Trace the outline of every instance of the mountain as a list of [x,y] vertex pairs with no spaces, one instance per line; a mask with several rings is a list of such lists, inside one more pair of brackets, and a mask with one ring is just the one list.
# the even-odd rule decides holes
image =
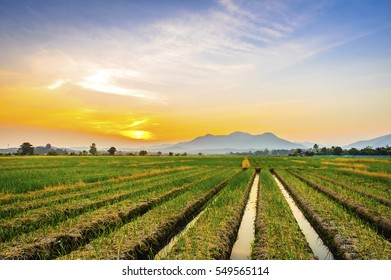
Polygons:
[[164,151],[196,153],[203,153],[210,154],[246,151],[253,150],[251,151],[269,149],[269,150],[276,149],[294,149],[299,148],[303,149],[307,148],[303,145],[291,142],[278,137],[272,133],[269,132],[258,135],[253,135],[246,133],[237,131],[227,135],[218,135],[206,134],[205,136],[201,136],[187,142],[180,142],[177,144],[165,148]]
[[389,134],[383,136],[367,140],[363,140],[361,141],[355,142],[344,147],[346,149],[354,148],[361,149],[362,149],[369,146],[373,148],[382,147],[391,146],[391,134]]

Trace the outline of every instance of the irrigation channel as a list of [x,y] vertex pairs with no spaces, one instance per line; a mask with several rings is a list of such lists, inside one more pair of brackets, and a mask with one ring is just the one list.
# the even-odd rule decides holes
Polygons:
[[250,192],[249,196],[243,216],[239,229],[237,239],[232,249],[230,259],[233,260],[241,260],[250,259],[251,253],[251,244],[254,239],[255,235],[255,229],[254,225],[256,214],[256,209],[257,199],[259,180],[259,172],[257,172],[254,179]]
[[168,253],[177,242],[181,236],[185,234],[190,228],[194,226],[194,225],[204,212],[206,210],[204,209],[195,217],[190,221],[182,231],[172,238],[171,239],[168,244],[164,247],[156,254],[154,258],[157,259],[161,258],[168,254]]
[[[259,171],[255,175],[242,219],[240,225],[236,241],[233,246],[230,257],[231,260],[246,260],[251,258],[251,246],[255,236],[255,231],[254,222],[255,224],[257,198],[260,184],[259,183]],[[316,257],[321,260],[333,260],[334,258],[332,253],[319,236],[301,211],[275,175],[273,173],[273,177],[280,189],[285,199],[288,203],[293,214],[311,249]],[[203,214],[205,210],[204,209],[190,221],[184,229],[170,240],[171,241],[154,256],[156,260],[165,256],[177,242],[179,238],[189,230]]]
[[298,207],[292,198],[285,189],[284,187],[277,177],[273,174],[274,179],[278,185],[284,197],[288,203],[293,214],[311,249],[316,257],[321,260],[332,260],[334,259],[333,255],[327,246],[323,242],[315,230],[307,220],[302,212]]

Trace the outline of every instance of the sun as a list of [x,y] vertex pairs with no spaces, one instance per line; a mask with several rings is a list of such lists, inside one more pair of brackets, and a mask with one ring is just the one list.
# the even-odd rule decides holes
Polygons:
[[137,130],[130,130],[128,131],[124,131],[123,130],[122,135],[127,137],[130,138],[140,140],[146,140],[150,139],[152,135],[151,134],[149,131]]

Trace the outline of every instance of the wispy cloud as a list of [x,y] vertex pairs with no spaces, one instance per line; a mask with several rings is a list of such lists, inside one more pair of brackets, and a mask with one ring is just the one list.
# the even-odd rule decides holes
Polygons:
[[117,69],[113,70],[105,69],[99,69],[91,75],[84,77],[82,82],[78,82],[77,84],[86,89],[93,90],[99,92],[127,96],[140,98],[145,99],[158,100],[162,100],[157,94],[143,90],[139,90],[121,86],[117,84],[116,79],[137,77],[138,73],[133,71],[121,70]]
[[[293,65],[308,58],[370,33],[366,31],[352,33],[330,34],[316,34],[316,32],[304,32],[313,23],[329,1],[260,1],[220,0],[207,10],[182,12],[175,17],[163,18],[134,27],[124,21],[122,25],[103,27],[94,27],[87,24],[78,29],[67,26],[47,26],[39,31],[50,39],[37,48],[28,60],[30,73],[37,73],[47,80],[48,88],[52,90],[60,88],[65,82],[102,93],[119,95],[159,102],[169,102],[183,92],[199,92],[223,89],[228,84],[232,87],[248,84],[259,84],[264,76]],[[306,4],[297,6],[298,2]]]
[[[115,85],[114,81],[119,73],[131,83],[136,81],[146,93],[152,85],[169,85],[174,83],[181,85],[216,86],[225,80],[237,77],[239,83],[247,71],[252,71],[259,66],[266,68],[272,66],[263,67],[263,61],[269,61],[262,56],[265,50],[281,42],[277,42],[293,31],[293,27],[283,22],[267,19],[263,14],[251,9],[251,5],[241,7],[234,1],[220,1],[221,5],[204,12],[188,12],[175,18],[162,19],[133,30],[131,26],[100,28],[85,26],[77,30],[64,26],[46,27],[41,30],[41,34],[52,39],[40,46],[30,59],[30,67],[42,70],[44,64],[52,79],[68,79],[86,88],[112,94],[126,95],[141,98],[151,98],[151,94],[139,93],[141,91]],[[110,78],[100,73],[91,73],[91,68],[104,69],[111,69]],[[139,75],[122,75],[123,69],[137,73]],[[213,76],[215,83],[207,78]],[[280,51],[291,51],[288,49],[280,49]],[[269,6],[268,11],[275,8]],[[95,79],[101,77],[101,82]]]
[[60,79],[53,82],[53,83],[46,87],[50,90],[53,90],[58,88],[62,86],[66,81]]

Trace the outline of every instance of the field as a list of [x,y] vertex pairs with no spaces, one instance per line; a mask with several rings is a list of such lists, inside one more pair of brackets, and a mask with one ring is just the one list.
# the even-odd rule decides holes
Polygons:
[[171,157],[158,156],[44,157],[33,156],[29,157],[0,157],[0,259],[225,259],[229,259],[236,240],[251,188],[254,183],[257,190],[256,217],[254,223],[254,237],[247,241],[252,246],[248,259],[314,259],[318,258],[296,220],[288,203],[280,189],[279,184],[285,189],[336,259],[391,259],[391,158],[288,157],[250,157],[251,167],[242,171],[242,157],[175,156]]

